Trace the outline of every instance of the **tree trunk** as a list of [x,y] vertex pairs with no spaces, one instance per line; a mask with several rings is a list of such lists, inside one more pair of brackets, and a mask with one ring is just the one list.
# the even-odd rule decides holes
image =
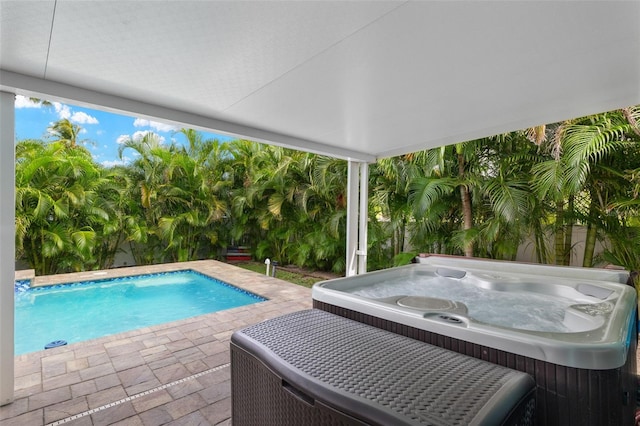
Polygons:
[[564,246],[563,253],[564,257],[563,261],[563,265],[570,266],[572,247],[572,237],[574,221],[574,196],[570,196],[568,200],[567,207],[564,217]]
[[540,237],[540,236],[536,234],[534,238],[535,244],[535,252],[537,263],[541,264],[544,263],[542,259],[543,259],[543,246],[544,242]]
[[538,264],[544,264],[549,263],[548,248],[546,241],[546,236],[544,231],[539,227],[541,226],[536,226],[534,230],[535,253]]
[[592,224],[588,224],[585,242],[585,248],[583,260],[583,267],[593,267],[593,258],[596,240],[597,234],[597,229]]
[[393,250],[395,256],[397,253],[397,231],[395,230],[394,229],[391,233],[390,237],[391,239],[390,244]]
[[554,232],[555,234],[554,238],[555,242],[555,265],[562,265],[564,260],[564,244],[565,240],[564,231],[564,208],[563,203],[563,201],[556,202],[556,208]]
[[[460,188],[461,200],[463,212],[463,229],[466,231],[470,230],[473,226],[472,206],[470,192],[467,185],[461,185]],[[458,166],[459,178],[462,179],[465,173],[465,163],[463,154],[458,151]],[[473,242],[468,242],[465,237],[464,250],[465,257],[473,257]]]
[[406,222],[403,218],[399,227],[398,232],[399,234],[397,240],[397,244],[395,256],[402,252],[404,251],[404,242],[405,238],[404,237],[406,234]]
[[597,213],[596,208],[596,204],[593,199],[591,199],[589,209],[589,222],[587,227],[587,231],[585,239],[585,247],[583,261],[583,267],[593,267],[593,258],[597,236],[597,227],[593,225],[594,220]]

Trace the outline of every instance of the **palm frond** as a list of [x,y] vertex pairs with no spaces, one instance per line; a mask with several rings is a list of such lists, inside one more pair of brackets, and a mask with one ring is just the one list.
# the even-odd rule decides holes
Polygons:
[[457,183],[454,179],[448,178],[425,178],[417,178],[411,183],[410,188],[409,200],[413,207],[415,215],[419,217],[423,216],[431,207],[438,200],[442,197],[451,193],[455,188]]

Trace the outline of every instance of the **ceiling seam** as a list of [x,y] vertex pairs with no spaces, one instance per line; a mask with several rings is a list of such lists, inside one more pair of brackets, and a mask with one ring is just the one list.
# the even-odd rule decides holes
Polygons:
[[55,16],[57,8],[57,0],[54,0],[54,6],[52,15],[50,31],[46,57],[45,62],[43,75],[43,79],[46,79],[47,73],[48,64],[50,52],[52,40],[53,28],[54,28]]
[[221,111],[227,111],[255,94],[265,88],[289,74],[315,58],[331,49],[345,40],[353,36],[378,21],[397,10],[401,7],[409,3],[409,0],[401,2],[395,7],[355,30],[341,39],[335,42],[301,62],[291,68],[265,84],[264,84],[257,89],[246,95],[225,108]]

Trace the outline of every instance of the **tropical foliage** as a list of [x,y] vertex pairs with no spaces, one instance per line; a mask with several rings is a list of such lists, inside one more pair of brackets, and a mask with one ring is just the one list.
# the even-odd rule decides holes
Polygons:
[[98,259],[97,249],[102,245],[102,238],[108,238],[112,231],[115,218],[108,199],[114,191],[113,182],[107,178],[107,174],[94,163],[88,151],[78,146],[70,147],[59,141],[46,144],[40,141],[26,140],[16,146],[16,238],[17,256],[25,258],[40,274],[49,274],[64,270],[80,270],[96,267]]
[[[18,258],[29,263],[40,274],[112,267],[117,251],[126,248],[140,264],[222,257],[226,246],[248,245],[255,259],[271,258],[281,263],[342,273],[345,268],[347,162],[342,160],[241,140],[225,142],[204,139],[200,133],[186,128],[180,131],[186,144],[164,144],[153,134],[125,141],[120,148],[121,158],[135,152],[135,160],[127,165],[107,168],[96,163],[78,138],[81,129],[66,119],[50,125],[48,141],[22,140],[16,144],[16,245]],[[408,261],[417,251],[515,260],[519,248],[529,245],[540,263],[576,264],[573,228],[579,224],[587,229],[583,258],[577,262],[589,267],[606,261],[634,269],[640,269],[640,201],[640,106],[614,111],[381,160],[370,166],[368,268],[377,269]],[[594,256],[597,241],[607,246],[601,256]]]

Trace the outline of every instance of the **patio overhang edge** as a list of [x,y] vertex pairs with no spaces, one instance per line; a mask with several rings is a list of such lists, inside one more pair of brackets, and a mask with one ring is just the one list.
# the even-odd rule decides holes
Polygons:
[[[15,258],[15,208],[5,208],[0,210],[0,241],[4,242],[0,244],[0,280],[3,284],[0,288],[0,349],[0,406],[13,402],[14,398],[14,300],[14,286],[8,284],[14,282]],[[15,127],[14,102],[10,92],[0,91],[0,199],[14,201],[7,204],[11,207],[15,206],[15,168],[14,139]]]
[[116,113],[131,115],[138,117],[167,122],[180,126],[247,139],[254,141],[333,157],[351,161],[372,163],[377,160],[376,156],[365,153],[328,145],[309,140],[229,121],[222,120],[164,106],[96,91],[59,82],[35,77],[0,69],[0,90],[26,96],[42,98],[48,100],[66,102]]

